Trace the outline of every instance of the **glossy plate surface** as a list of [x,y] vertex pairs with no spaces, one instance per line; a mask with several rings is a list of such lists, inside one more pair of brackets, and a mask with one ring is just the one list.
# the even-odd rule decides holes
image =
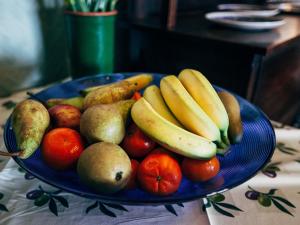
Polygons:
[[238,12],[212,12],[205,14],[205,18],[210,21],[217,24],[228,27],[245,30],[264,30],[273,29],[281,26],[285,24],[285,21],[279,17],[270,16],[270,15],[255,11],[240,11]]
[[[40,148],[29,159],[23,160],[15,157],[14,160],[24,169],[39,179],[49,184],[61,189],[87,198],[98,199],[105,202],[124,204],[147,204],[151,205],[164,204],[169,204],[188,201],[203,197],[217,192],[221,192],[234,187],[246,181],[256,174],[270,159],[273,153],[275,146],[275,137],[273,129],[269,121],[260,110],[242,98],[237,96],[241,109],[241,113],[244,130],[244,135],[241,143],[236,145],[231,146],[229,153],[225,156],[220,156],[221,170],[218,175],[209,182],[199,183],[193,183],[184,178],[179,189],[175,194],[164,197],[154,196],[139,189],[124,191],[111,195],[103,195],[96,193],[85,185],[81,183],[75,169],[71,169],[67,171],[58,172],[50,168],[43,163]],[[56,85],[49,88],[37,94],[39,98],[46,100],[50,98],[72,97],[78,95],[78,91],[90,86],[108,83],[116,81],[134,74],[125,74],[101,75],[85,78]],[[7,149],[11,152],[16,148],[16,143],[14,134],[11,127],[11,120],[8,119],[5,127],[4,138]],[[154,83],[158,85],[160,80],[163,75],[158,74],[154,74]]]

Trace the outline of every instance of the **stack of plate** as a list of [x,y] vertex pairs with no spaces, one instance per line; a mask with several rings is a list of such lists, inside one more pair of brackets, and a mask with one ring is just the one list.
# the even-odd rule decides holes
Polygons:
[[212,12],[205,14],[205,18],[210,21],[224,26],[246,30],[264,30],[273,29],[283,25],[285,22],[281,17],[276,16],[279,12],[279,7],[268,7],[255,5],[241,4],[222,4],[218,5],[218,9],[223,11]]

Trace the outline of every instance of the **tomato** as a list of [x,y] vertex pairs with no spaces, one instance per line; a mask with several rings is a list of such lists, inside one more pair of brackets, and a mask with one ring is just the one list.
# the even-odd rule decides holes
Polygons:
[[182,171],[185,176],[189,179],[196,182],[202,181],[200,182],[206,181],[216,176],[220,169],[220,165],[219,160],[216,158],[218,157],[214,157],[208,160],[199,160],[187,158],[184,158],[183,162],[182,163]]
[[137,160],[133,159],[129,160],[131,161],[131,168],[132,170],[129,181],[126,186],[125,189],[133,189],[137,187],[137,180],[136,182],[137,176],[137,172],[139,164],[139,162]]
[[80,155],[84,149],[84,145],[81,137],[79,133],[73,129],[67,128],[56,128],[47,133],[44,137],[42,144],[42,157],[46,164],[55,169],[59,170],[63,170],[71,167],[75,163],[76,163]]
[[163,153],[164,153],[168,154],[179,162],[181,161],[183,157],[180,155],[176,153],[166,149],[162,147],[158,147],[156,148],[152,151],[151,152],[150,154]]
[[137,177],[142,189],[153,194],[163,196],[171,194],[177,191],[180,185],[182,179],[182,175],[179,163],[172,157],[168,154],[164,153],[154,153],[156,154],[151,154],[146,157],[141,163],[138,169]]
[[134,92],[133,97],[132,95],[132,99],[137,100],[138,100],[143,96],[139,93],[141,92]]
[[124,138],[121,145],[124,150],[126,151],[129,156],[135,158],[143,157],[149,153],[156,145],[156,143],[148,137],[133,123],[131,123]]

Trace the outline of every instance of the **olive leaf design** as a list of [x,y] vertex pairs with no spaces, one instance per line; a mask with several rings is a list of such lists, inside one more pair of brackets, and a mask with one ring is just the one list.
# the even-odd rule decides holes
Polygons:
[[101,212],[106,215],[112,217],[116,217],[117,215],[112,211],[108,208],[116,209],[121,211],[125,211],[128,212],[128,210],[124,207],[122,205],[107,203],[103,203],[99,201],[95,201],[92,205],[88,206],[85,212],[87,214],[92,210],[98,207]]
[[59,190],[55,191],[49,192],[51,191],[46,191],[40,186],[39,185],[39,189],[37,189],[30,191],[26,194],[26,198],[30,200],[34,200],[34,205],[39,207],[43,206],[48,203],[49,210],[55,215],[58,216],[57,202],[59,202],[63,207],[68,208],[69,206],[68,202],[64,197],[57,195],[63,191]]
[[[0,203],[0,212],[3,211],[4,211],[8,212],[8,210],[5,205]],[[4,196],[4,194],[0,192],[0,201]]]
[[14,108],[15,107],[17,103],[13,101],[9,100],[5,102],[2,104],[3,107],[9,110],[10,109]]
[[27,180],[31,180],[35,178],[32,174],[24,170],[23,168],[19,167],[18,170],[20,173],[24,173],[24,178]]
[[276,207],[283,212],[288,214],[292,216],[295,216],[287,210],[283,204],[293,208],[296,208],[293,204],[283,197],[274,195],[275,193],[278,189],[270,189],[268,193],[260,192],[256,190],[249,186],[247,187],[251,190],[248,190],[245,194],[246,198],[252,200],[257,200],[260,205],[264,207],[270,207],[272,204],[273,203],[275,207]]
[[[178,215],[173,205],[167,205],[163,206],[165,207],[167,211],[168,211],[176,216],[178,216]],[[185,206],[181,203],[180,203],[175,204],[181,207],[183,207]]]
[[289,147],[288,147],[283,143],[277,143],[276,148],[281,152],[285,154],[292,155],[296,154],[298,151],[296,149]]
[[276,171],[277,172],[280,171],[280,168],[277,166],[281,164],[281,162],[274,162],[272,163],[267,164],[262,170],[261,170],[263,174],[271,178],[275,178],[277,175]]
[[230,217],[234,217],[235,216],[231,213],[225,210],[226,209],[238,211],[244,212],[241,209],[231,204],[223,202],[225,200],[225,196],[223,194],[217,193],[219,194],[216,194],[207,198],[206,197],[206,202],[207,203],[203,204],[202,209],[204,211],[206,211],[206,209],[212,207],[219,213],[226,216]]

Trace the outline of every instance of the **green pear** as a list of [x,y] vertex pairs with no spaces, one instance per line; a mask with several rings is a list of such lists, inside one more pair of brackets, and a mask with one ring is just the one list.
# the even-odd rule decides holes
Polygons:
[[130,178],[131,170],[131,163],[129,158],[125,151],[119,146],[111,143],[101,142],[100,143],[96,143],[86,148],[80,156],[77,165],[77,171],[81,181],[92,188],[96,191],[102,193],[114,193],[120,190],[125,187],[128,182]]
[[80,133],[86,138],[89,143],[93,143],[101,141],[117,144],[121,142],[125,135],[125,124],[130,110],[135,100],[124,100],[115,103],[109,104],[101,104],[89,107],[82,115],[80,121]]
[[74,106],[80,109],[81,111],[83,108],[83,100],[84,98],[80,96],[76,97],[68,98],[58,98],[48,99],[47,102],[47,107],[51,108],[53,106],[61,104],[65,104]]
[[21,102],[17,105],[12,114],[12,126],[16,139],[18,151],[20,149],[20,153],[19,157],[25,159],[31,156],[39,146],[42,140],[44,134],[50,123],[50,117],[48,112],[46,108],[40,103],[34,100],[29,99]]

